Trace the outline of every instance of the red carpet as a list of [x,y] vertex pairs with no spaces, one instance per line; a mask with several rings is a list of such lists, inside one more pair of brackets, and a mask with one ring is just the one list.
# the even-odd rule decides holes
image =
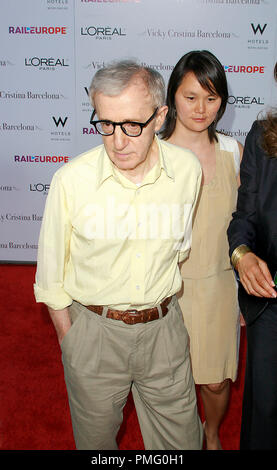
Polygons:
[[[71,428],[70,419],[59,349],[54,329],[44,306],[35,303],[33,295],[34,266],[0,265],[0,290],[2,301],[0,337],[0,450],[75,450]],[[224,450],[238,450],[239,441],[243,380],[245,361],[245,334],[242,330],[241,341],[241,355],[237,382],[232,386],[230,404],[221,429],[221,440]],[[121,450],[143,450],[143,444],[131,395],[125,408],[124,419],[118,438],[119,446]]]

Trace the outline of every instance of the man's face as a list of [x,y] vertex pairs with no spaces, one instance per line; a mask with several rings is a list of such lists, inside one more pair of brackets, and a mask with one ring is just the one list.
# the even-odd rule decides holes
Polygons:
[[[141,135],[137,137],[129,137],[121,130],[120,126],[116,126],[113,136],[102,136],[104,145],[107,153],[110,159],[117,168],[128,177],[129,173],[133,175],[139,175],[142,171],[146,162],[153,157],[154,136],[155,132],[159,130],[163,123],[166,113],[167,108],[163,105],[158,111],[155,117],[143,130]],[[132,121],[144,123],[148,120],[153,113],[155,109],[152,98],[146,86],[141,78],[136,78],[122,93],[116,96],[107,96],[101,93],[97,93],[94,97],[94,103],[97,114],[99,120],[107,120],[115,122]]]

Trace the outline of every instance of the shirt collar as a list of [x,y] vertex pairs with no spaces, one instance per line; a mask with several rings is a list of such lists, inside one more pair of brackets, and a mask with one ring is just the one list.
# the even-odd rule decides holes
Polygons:
[[104,145],[102,143],[102,146],[99,157],[98,161],[97,170],[96,180],[97,182],[97,189],[100,187],[105,180],[113,176],[113,167],[112,163],[109,158],[105,149]]
[[[102,145],[101,153],[100,154],[97,169],[97,189],[102,185],[104,181],[113,176],[117,181],[118,179],[122,185],[124,180],[125,183],[131,183],[127,186],[136,187],[136,185],[123,176],[114,166],[111,161],[105,149],[104,145]],[[167,176],[174,180],[174,172],[170,161],[167,157],[166,153],[159,138],[155,135],[155,139],[157,143],[159,150],[159,160],[157,163],[146,176],[142,184],[149,183],[153,183],[160,175],[162,170],[164,170]]]
[[174,180],[175,177],[173,169],[170,161],[166,154],[166,149],[164,145],[161,145],[164,144],[166,144],[160,140],[157,136],[155,136],[159,149],[159,154],[160,166],[165,172],[168,177]]

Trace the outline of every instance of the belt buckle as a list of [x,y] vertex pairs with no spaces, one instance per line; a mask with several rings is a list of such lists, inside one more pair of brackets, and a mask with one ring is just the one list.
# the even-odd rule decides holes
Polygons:
[[130,310],[128,310],[123,313],[122,317],[122,321],[127,324],[133,324],[137,322],[133,321],[136,317],[139,312],[138,310],[134,309]]

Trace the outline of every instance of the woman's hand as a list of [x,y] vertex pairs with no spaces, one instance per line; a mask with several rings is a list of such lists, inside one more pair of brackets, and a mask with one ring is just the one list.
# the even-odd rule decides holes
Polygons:
[[248,294],[253,295],[258,297],[277,298],[277,291],[273,288],[274,284],[270,273],[266,263],[253,253],[249,252],[242,256],[238,262],[236,268],[239,274],[240,280],[245,289]]

